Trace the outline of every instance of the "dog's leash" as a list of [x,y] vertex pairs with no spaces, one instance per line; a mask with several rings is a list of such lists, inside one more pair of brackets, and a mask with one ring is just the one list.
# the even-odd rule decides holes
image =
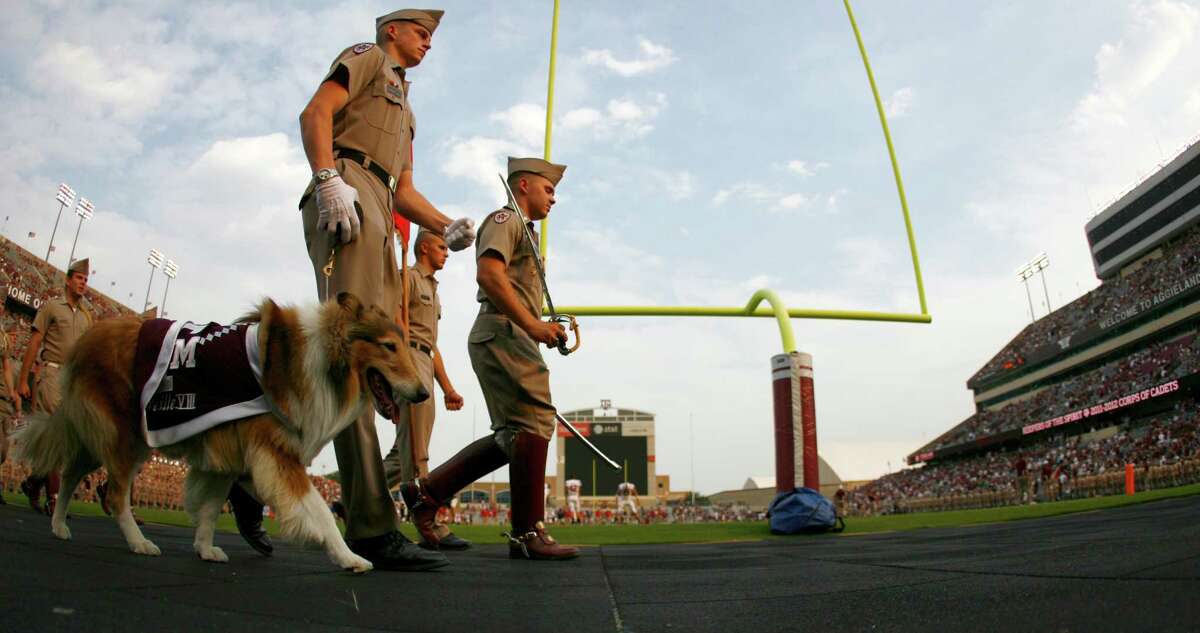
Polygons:
[[327,264],[322,268],[322,272],[325,278],[324,291],[322,301],[327,301],[329,298],[329,293],[330,279],[333,272],[338,245],[336,243],[331,249],[331,250]]

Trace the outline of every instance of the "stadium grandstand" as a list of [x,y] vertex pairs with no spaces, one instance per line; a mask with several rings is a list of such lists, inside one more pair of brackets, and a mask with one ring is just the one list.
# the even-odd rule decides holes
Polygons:
[[1194,144],[1088,222],[1085,229],[1100,286],[1023,329],[966,382],[973,392],[977,411],[907,457],[910,469],[884,476],[845,495],[843,511],[850,515],[981,507],[1121,492],[1126,464],[1135,464],[1138,487],[1172,486],[1200,480],[1197,396],[1200,392],[1200,188],[1200,144]]
[[[5,309],[0,317],[0,326],[10,337],[10,365],[19,367],[31,333],[31,326],[37,309],[46,301],[63,293],[64,272],[6,238],[0,237],[0,288],[3,288]],[[145,463],[134,484],[133,501],[136,506],[163,509],[182,509],[183,483],[187,470],[185,463],[153,453],[152,458]],[[122,316],[140,316],[137,312],[91,287],[85,293],[89,307],[97,321]],[[21,481],[29,474],[28,467],[13,460],[6,460],[0,468],[0,485],[5,491],[16,492]],[[310,476],[317,489],[328,502],[340,499],[340,487],[337,482],[320,476]],[[76,498],[87,501],[95,501],[95,487],[106,478],[102,469],[86,479],[76,492]]]

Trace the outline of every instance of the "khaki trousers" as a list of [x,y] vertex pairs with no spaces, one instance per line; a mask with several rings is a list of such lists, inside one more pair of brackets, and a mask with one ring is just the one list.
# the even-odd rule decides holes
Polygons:
[[[352,292],[366,305],[375,305],[388,315],[394,315],[400,299],[400,274],[394,248],[394,231],[391,213],[391,194],[378,178],[359,165],[340,158],[335,164],[344,181],[357,190],[362,208],[361,231],[356,241],[338,246],[332,275],[328,282],[328,297],[326,297],[326,278],[323,273],[335,241],[332,235],[316,226],[318,213],[314,194],[301,209],[305,242],[313,266],[320,300],[335,298],[339,292]],[[375,410],[369,407],[358,420],[335,438],[334,443],[346,513],[346,538],[359,539],[382,535],[397,529],[397,519],[394,505],[387,486],[375,424]]]
[[402,404],[396,420],[396,435],[393,447],[384,459],[384,466],[388,488],[392,489],[404,482],[428,476],[429,446],[436,414],[435,400],[432,396],[434,389],[433,363],[430,355],[415,349],[411,349],[411,357],[423,384],[431,397],[420,403],[414,404]]
[[551,401],[548,369],[542,358],[538,345],[528,335],[505,316],[490,314],[479,314],[468,337],[468,351],[472,366],[480,383],[494,431],[506,429],[534,434],[548,440],[553,436],[556,410]]
[[34,391],[34,410],[43,413],[53,413],[57,408],[61,400],[61,396],[58,377],[59,369],[45,363],[40,369]]

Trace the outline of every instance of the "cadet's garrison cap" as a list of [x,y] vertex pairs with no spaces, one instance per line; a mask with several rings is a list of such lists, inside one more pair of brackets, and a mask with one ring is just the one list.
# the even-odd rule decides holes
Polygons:
[[376,30],[378,31],[389,22],[398,21],[412,21],[426,28],[432,35],[438,26],[444,13],[444,10],[426,9],[403,9],[381,16],[376,19]]
[[81,273],[86,275],[90,275],[89,258],[84,258],[82,259],[76,260],[69,266],[67,274],[76,273]]
[[522,158],[508,157],[508,173],[509,177],[518,172],[530,172],[544,177],[556,187],[562,178],[567,166],[550,163],[542,159],[534,158]]

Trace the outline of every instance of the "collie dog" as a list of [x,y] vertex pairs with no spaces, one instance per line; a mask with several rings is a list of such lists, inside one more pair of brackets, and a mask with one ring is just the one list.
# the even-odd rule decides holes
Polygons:
[[[229,421],[158,449],[167,456],[185,460],[190,467],[185,484],[185,506],[196,527],[193,549],[204,561],[227,562],[227,555],[213,544],[214,527],[230,488],[239,477],[250,476],[259,498],[277,510],[284,538],[320,543],[336,566],[361,573],[373,568],[370,562],[349,550],[339,532],[332,514],[307,477],[305,467],[325,445],[357,419],[372,402],[380,414],[392,419],[402,400],[418,402],[428,397],[414,369],[402,331],[379,308],[363,306],[355,296],[343,292],[336,300],[306,308],[280,307],[269,299],[236,323],[257,324],[257,349],[249,338],[248,353],[257,353],[261,371],[258,381],[271,412]],[[33,417],[17,435],[20,455],[38,475],[62,469],[62,483],[51,524],[53,535],[64,540],[72,537],[66,522],[69,501],[81,479],[102,465],[108,471],[108,497],[115,518],[132,552],[156,556],[161,552],[139,529],[130,510],[131,482],[150,452],[143,421],[144,405],[134,374],[141,320],[129,318],[100,321],[80,338],[59,375],[63,399],[54,414]]]

